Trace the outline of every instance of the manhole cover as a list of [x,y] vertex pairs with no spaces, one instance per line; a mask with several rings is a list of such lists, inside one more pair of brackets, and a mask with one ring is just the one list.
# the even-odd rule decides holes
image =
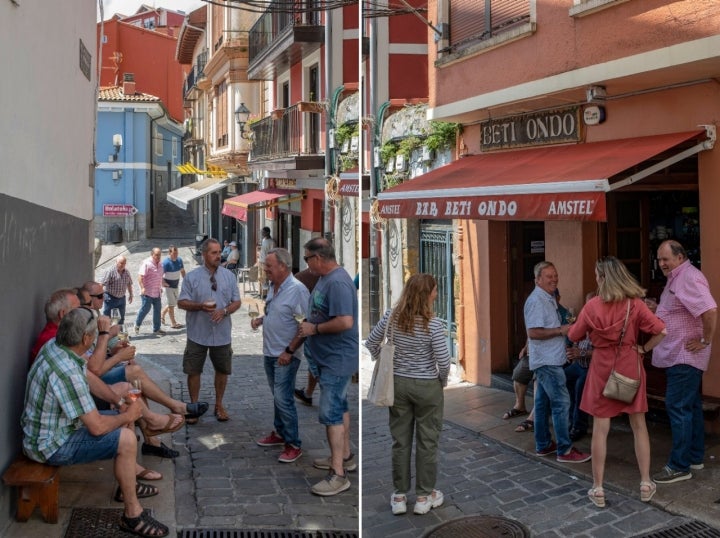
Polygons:
[[694,521],[676,526],[663,529],[639,536],[635,538],[715,538],[720,537],[720,531],[698,521]]
[[123,513],[123,509],[78,508],[72,510],[70,521],[65,534],[65,538],[86,538],[90,537],[97,538],[127,538],[129,535],[119,529],[118,525],[120,518]]
[[424,535],[424,538],[468,538],[519,537],[529,537],[530,533],[528,529],[519,522],[506,518],[498,516],[468,516],[461,518],[455,519],[441,524]]

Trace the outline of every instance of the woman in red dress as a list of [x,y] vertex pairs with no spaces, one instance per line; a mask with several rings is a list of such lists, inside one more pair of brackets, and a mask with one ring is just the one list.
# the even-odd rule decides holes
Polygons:
[[[650,311],[643,301],[645,292],[620,260],[614,257],[604,257],[596,263],[595,271],[598,288],[597,295],[586,304],[568,333],[569,339],[576,342],[589,336],[593,346],[593,354],[580,406],[582,410],[593,416],[592,449],[593,486],[588,492],[589,499],[597,506],[605,507],[603,484],[608,435],[611,418],[627,412],[634,437],[635,451],[641,476],[640,489],[641,501],[648,502],[655,493],[656,486],[650,477],[650,442],[644,415],[648,410],[645,373],[642,363],[642,355],[657,345],[666,336],[665,324]],[[603,390],[614,366],[618,373],[637,379],[639,366],[641,383],[634,400],[628,403],[603,397]],[[650,339],[643,345],[637,344],[638,335],[641,331],[650,335]],[[624,326],[624,334],[619,345]]]

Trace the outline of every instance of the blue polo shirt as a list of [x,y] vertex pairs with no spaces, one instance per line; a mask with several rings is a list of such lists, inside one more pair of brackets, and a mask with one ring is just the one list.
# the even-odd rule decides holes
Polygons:
[[[541,288],[537,285],[526,301],[524,308],[525,325],[528,330],[532,328],[557,328],[561,326],[561,317],[555,297]],[[562,366],[566,361],[565,336],[560,335],[547,339],[541,340],[528,338],[529,368],[534,370],[542,366]]]

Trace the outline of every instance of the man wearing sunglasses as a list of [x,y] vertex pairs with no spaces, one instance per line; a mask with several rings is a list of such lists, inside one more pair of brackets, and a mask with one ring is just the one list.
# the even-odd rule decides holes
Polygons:
[[330,470],[328,476],[311,488],[312,493],[322,496],[332,496],[350,488],[350,482],[345,471],[354,465],[354,457],[350,450],[350,416],[348,411],[347,392],[352,376],[358,369],[359,348],[357,318],[358,308],[357,292],[351,276],[337,263],[333,246],[325,238],[315,238],[304,244],[305,254],[304,259],[311,271],[321,276],[311,294],[306,321],[300,325],[299,335],[307,338],[305,344],[318,366],[320,387],[319,422],[325,425],[331,452],[330,458],[316,459],[313,464],[317,468]]
[[[151,516],[149,510],[143,510],[138,498],[158,495],[158,488],[136,481],[137,441],[133,430],[126,428],[143,415],[143,405],[139,400],[128,404],[120,414],[115,411],[99,413],[94,403],[85,373],[84,355],[96,339],[98,331],[97,321],[88,309],[76,308],[63,317],[59,325],[56,340],[44,346],[28,375],[24,410],[21,421],[23,432],[23,451],[32,460],[53,465],[69,465],[93,461],[114,459],[113,470],[119,485],[116,498],[125,504],[119,523],[120,528],[127,531],[143,528],[154,536],[167,536],[169,529]],[[63,400],[62,395],[74,395]]]
[[[208,352],[215,371],[214,384],[216,398],[214,412],[216,419],[222,422],[229,420],[229,416],[223,404],[223,399],[228,377],[231,373],[232,349],[232,327],[230,315],[240,308],[241,302],[237,282],[234,274],[226,268],[220,266],[221,252],[220,242],[211,238],[204,241],[201,246],[203,265],[189,272],[183,281],[178,301],[178,307],[186,311],[187,341],[183,359],[183,370],[187,377],[188,391],[192,402],[196,402],[200,396],[201,376]],[[187,424],[195,424],[197,420],[187,419]]]

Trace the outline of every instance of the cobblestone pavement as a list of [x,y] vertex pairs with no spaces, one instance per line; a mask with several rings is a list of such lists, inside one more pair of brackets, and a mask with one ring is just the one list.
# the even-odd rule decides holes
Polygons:
[[[325,429],[317,420],[318,405],[310,407],[298,404],[298,409],[303,456],[294,463],[286,464],[277,462],[281,447],[261,448],[254,442],[272,431],[273,415],[272,399],[261,360],[263,333],[250,330],[247,303],[260,301],[252,295],[246,295],[240,310],[233,317],[233,373],[229,379],[224,404],[231,418],[227,423],[218,422],[213,415],[214,394],[212,365],[208,359],[202,378],[200,400],[210,402],[210,411],[195,425],[188,425],[172,435],[173,446],[181,454],[175,461],[175,509],[177,528],[288,529],[358,529],[358,473],[351,473],[351,489],[333,497],[318,497],[310,494],[309,487],[324,478],[327,472],[312,467],[313,459],[329,455]],[[186,341],[185,328],[174,330],[164,325],[167,335],[158,337],[152,334],[151,312],[145,319],[139,336],[131,336],[132,344],[136,345],[140,361],[154,378],[169,382],[173,397],[188,401],[186,377],[182,372],[182,355]],[[154,245],[166,248],[166,244],[151,240],[134,246],[124,254],[128,259],[128,267],[135,281],[139,265]],[[358,384],[351,384],[350,397],[353,451],[357,451],[358,427],[357,399]],[[194,242],[174,240],[188,271],[198,266],[193,257]],[[121,247],[115,252],[104,252],[98,277],[111,263],[114,256],[123,252]],[[133,324],[139,305],[139,299],[127,306],[126,325]],[[297,386],[302,387],[308,374],[304,360],[297,376]],[[176,311],[177,322],[185,324],[184,311]]]
[[[362,448],[363,452],[362,525],[364,538],[412,538],[421,536],[435,526],[458,517],[482,515],[507,517],[526,526],[533,537],[627,537],[685,524],[694,520],[672,514],[606,487],[607,505],[605,509],[595,508],[585,496],[591,482],[574,474],[571,466],[556,467],[539,458],[527,456],[481,434],[445,420],[441,436],[437,488],[445,494],[444,505],[423,516],[412,515],[413,494],[408,495],[408,514],[393,517],[388,502],[393,491],[389,451],[392,443],[387,423],[387,410],[375,407],[363,399],[362,405],[363,427]],[[373,364],[365,352],[361,362],[362,380],[368,380]],[[363,386],[360,392],[364,398],[368,387]],[[446,389],[446,411],[448,394]]]

